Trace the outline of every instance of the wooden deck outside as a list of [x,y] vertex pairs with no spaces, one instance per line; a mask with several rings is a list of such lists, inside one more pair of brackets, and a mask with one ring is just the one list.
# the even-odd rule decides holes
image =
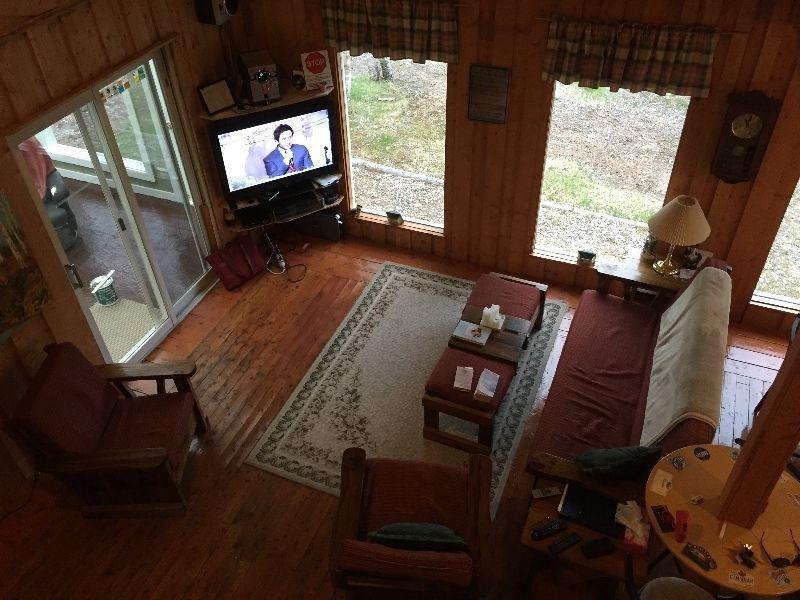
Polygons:
[[[193,356],[200,365],[194,382],[213,427],[213,443],[196,447],[185,476],[189,510],[184,517],[164,519],[83,520],[76,510],[64,506],[60,485],[45,477],[37,483],[29,503],[16,513],[0,521],[0,598],[191,598],[224,597],[253,598],[333,598],[327,574],[328,543],[336,498],[241,463],[384,260],[390,260],[473,280],[484,271],[477,267],[349,239],[337,244],[315,240],[305,254],[287,253],[289,263],[305,262],[309,269],[303,282],[292,284],[283,277],[265,275],[232,293],[217,286],[151,356],[152,361]],[[786,348],[785,342],[738,329],[730,330],[721,424],[717,443],[730,444],[749,420],[754,406],[774,378]],[[497,519],[499,598],[529,597],[516,586],[528,560],[517,539],[527,508],[531,480],[524,470],[524,461],[536,424],[533,419],[527,426]],[[546,395],[579,296],[576,292],[551,286],[548,295],[570,304],[548,364],[541,392]],[[258,313],[258,319],[242,319],[248,308]],[[551,597],[541,592],[530,597]]]

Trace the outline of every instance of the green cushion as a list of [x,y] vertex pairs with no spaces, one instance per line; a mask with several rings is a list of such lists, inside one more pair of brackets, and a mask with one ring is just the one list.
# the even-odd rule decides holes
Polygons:
[[368,540],[391,547],[400,549],[424,551],[459,551],[468,549],[464,539],[451,529],[443,525],[432,523],[415,523],[405,522],[388,524],[375,531],[368,533]]
[[650,470],[660,458],[661,447],[634,446],[608,449],[594,449],[586,451],[575,457],[575,461],[582,472],[595,476],[617,479],[630,478],[637,478]]

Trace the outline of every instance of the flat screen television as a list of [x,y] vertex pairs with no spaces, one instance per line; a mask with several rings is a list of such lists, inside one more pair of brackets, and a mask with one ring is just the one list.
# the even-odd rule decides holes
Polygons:
[[338,171],[338,158],[335,154],[336,145],[334,121],[327,97],[212,122],[209,126],[209,133],[225,196],[231,204],[238,198],[259,197],[277,189],[290,186],[298,182]]

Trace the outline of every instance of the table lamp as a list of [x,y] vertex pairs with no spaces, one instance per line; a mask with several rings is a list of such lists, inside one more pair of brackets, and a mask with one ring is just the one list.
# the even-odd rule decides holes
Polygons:
[[710,228],[702,209],[695,198],[687,195],[678,195],[648,219],[649,232],[656,238],[670,245],[668,254],[665,259],[653,263],[653,269],[661,275],[677,276],[681,266],[673,261],[673,253],[676,246],[694,246],[706,240],[710,233]]

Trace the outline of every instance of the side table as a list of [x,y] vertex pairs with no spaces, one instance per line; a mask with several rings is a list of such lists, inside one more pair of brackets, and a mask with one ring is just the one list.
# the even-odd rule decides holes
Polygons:
[[[716,517],[721,501],[720,495],[738,454],[738,449],[719,445],[704,445],[682,448],[662,458],[655,466],[648,480],[645,498],[648,515],[652,524],[651,535],[656,535],[676,558],[695,575],[713,586],[725,587],[750,596],[774,596],[787,594],[800,590],[800,567],[794,566],[779,569],[772,566],[760,542],[762,533],[768,529],[796,529],[800,519],[800,483],[785,471],[772,493],[766,508],[751,530],[730,523],[722,524]],[[685,543],[678,543],[673,533],[664,533],[659,529],[652,508],[664,504],[674,516],[677,510],[687,510],[689,514],[688,536]],[[687,543],[703,548],[716,563],[715,568],[705,570],[684,553]],[[744,542],[753,546],[756,568],[750,569],[736,562],[735,557]]]
[[[625,560],[626,554],[621,548],[621,543],[617,540],[613,540],[616,547],[614,552],[605,556],[591,559],[584,556],[579,548],[583,542],[603,537],[604,535],[574,522],[569,522],[567,531],[573,531],[582,537],[582,542],[553,557],[548,553],[548,546],[562,534],[538,541],[531,539],[531,532],[538,523],[545,519],[559,518],[558,507],[561,495],[536,499],[531,498],[525,524],[522,530],[520,540],[522,545],[531,550],[539,557],[550,559],[618,581],[625,581]],[[631,482],[605,483],[591,478],[581,473],[571,461],[543,453],[533,452],[530,456],[525,469],[534,475],[534,487],[540,488],[558,486],[563,490],[564,484],[568,482],[574,482],[612,497],[637,500],[641,504],[642,485]],[[632,556],[633,580],[639,587],[645,582],[648,569],[648,556]]]
[[652,268],[652,263],[633,257],[614,262],[606,262],[598,263],[595,267],[599,277],[598,291],[602,293],[608,293],[612,281],[618,281],[623,283],[625,292],[625,298],[629,300],[633,299],[636,289],[641,288],[653,291],[657,296],[666,293],[675,294],[683,290],[689,285],[689,281],[658,274]]

